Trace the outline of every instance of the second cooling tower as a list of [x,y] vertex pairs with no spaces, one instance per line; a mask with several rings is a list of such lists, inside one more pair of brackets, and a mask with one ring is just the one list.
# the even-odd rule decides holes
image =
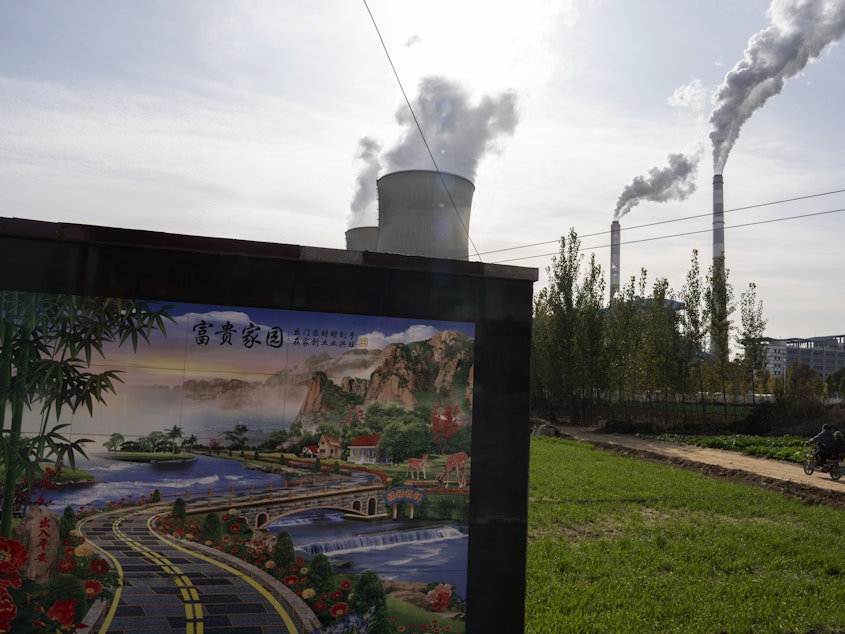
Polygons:
[[420,170],[410,170],[387,174],[377,180],[379,220],[377,252],[450,259],[468,259],[468,236],[472,199],[475,187],[472,182],[460,176],[440,172]]

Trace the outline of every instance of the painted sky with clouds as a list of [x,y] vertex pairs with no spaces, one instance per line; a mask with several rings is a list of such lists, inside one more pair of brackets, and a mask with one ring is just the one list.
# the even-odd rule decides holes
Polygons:
[[[390,344],[407,344],[427,340],[441,330],[455,330],[473,339],[475,326],[471,323],[372,316],[188,304],[168,304],[167,312],[174,320],[166,323],[165,333],[153,332],[148,343],[141,343],[135,351],[128,345],[106,347],[103,359],[96,359],[98,367],[118,369],[124,382],[144,385],[177,386],[188,380],[232,379],[263,382],[272,374],[300,365],[310,356],[325,355],[336,358],[353,349],[379,350]],[[268,333],[282,333],[280,339],[268,338]]]
[[[675,155],[694,160],[697,169],[685,176],[683,200],[640,201],[622,215],[622,279],[638,276],[641,267],[680,290],[694,248],[705,267],[711,256],[712,162],[711,117],[720,88],[754,43],[796,42],[795,26],[811,17],[790,12],[793,2],[748,0],[685,1],[529,0],[520,3],[368,1],[143,2],[11,0],[0,4],[0,215],[343,249],[345,229],[375,215],[367,184],[391,165],[431,168],[409,124],[406,103],[372,22],[373,16],[407,95],[428,116],[442,115],[457,143],[435,153],[444,168],[471,170],[476,189],[470,230],[472,258],[540,269],[539,290],[560,236],[575,228],[587,253],[609,268],[609,225],[625,190],[670,165],[685,166]],[[727,261],[736,296],[754,281],[774,338],[845,333],[845,250],[845,151],[845,54],[837,31],[845,0],[817,0],[800,6],[823,9],[823,23],[810,30],[832,40],[744,122],[724,168]],[[757,61],[777,62],[773,49],[762,49]]]

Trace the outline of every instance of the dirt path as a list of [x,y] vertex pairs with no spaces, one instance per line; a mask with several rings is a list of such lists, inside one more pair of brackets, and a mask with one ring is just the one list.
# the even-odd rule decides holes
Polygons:
[[845,509],[845,478],[835,482],[826,474],[817,472],[810,476],[806,475],[800,464],[746,456],[736,452],[704,448],[646,439],[628,435],[599,433],[593,429],[567,426],[556,428],[562,437],[586,442],[599,448],[613,451],[617,453],[674,465],[706,474],[730,479],[775,490],[801,499],[809,503],[819,503]]

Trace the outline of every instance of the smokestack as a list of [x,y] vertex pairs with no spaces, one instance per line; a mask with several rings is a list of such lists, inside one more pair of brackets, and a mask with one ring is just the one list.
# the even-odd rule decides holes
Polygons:
[[468,260],[468,235],[472,199],[475,187],[471,181],[457,175],[424,170],[411,170],[390,173],[377,180],[379,219],[377,252],[450,259]]
[[725,248],[724,235],[724,208],[723,185],[723,178],[721,174],[715,174],[713,180],[713,258],[715,259],[724,255]]
[[610,295],[611,299],[620,291],[620,246],[621,230],[619,220],[614,220],[611,225],[611,251],[610,274]]
[[361,226],[348,229],[345,234],[346,236],[346,246],[347,250],[358,251],[377,251],[378,231],[378,226]]

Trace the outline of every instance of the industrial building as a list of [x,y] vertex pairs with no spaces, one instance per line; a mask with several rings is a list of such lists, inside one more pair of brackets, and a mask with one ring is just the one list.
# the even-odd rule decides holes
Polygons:
[[823,380],[845,366],[845,334],[807,338],[776,339],[767,337],[762,340],[765,346],[766,360],[766,369],[774,376],[779,378],[784,377],[787,369],[793,363],[804,362],[816,371]]

